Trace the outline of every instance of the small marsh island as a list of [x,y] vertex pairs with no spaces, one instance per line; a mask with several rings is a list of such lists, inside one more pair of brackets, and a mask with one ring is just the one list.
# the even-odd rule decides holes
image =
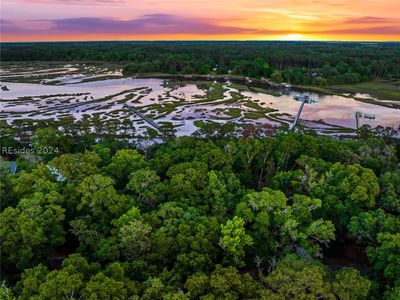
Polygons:
[[[124,76],[115,64],[104,68],[99,64],[76,63],[66,64],[25,63],[23,68],[17,67],[12,63],[5,63],[1,70],[1,95],[2,103],[0,115],[6,126],[34,126],[44,121],[60,121],[65,120],[80,121],[85,120],[90,123],[102,122],[104,126],[118,126],[122,128],[122,124],[131,124],[139,133],[149,125],[123,105],[130,105],[142,114],[160,125],[168,123],[177,129],[177,135],[191,135],[202,122],[209,122],[263,125],[279,126],[292,124],[300,105],[296,97],[309,97],[314,101],[305,105],[300,118],[300,126],[312,129],[321,134],[341,135],[353,133],[356,126],[356,115],[361,112],[360,125],[391,127],[397,128],[400,124],[399,102],[395,100],[381,100],[364,93],[350,94],[346,92],[335,92],[311,91],[286,84],[278,84],[265,80],[246,80],[215,75],[203,76],[195,76],[148,75]],[[371,115],[375,118],[364,118]]]

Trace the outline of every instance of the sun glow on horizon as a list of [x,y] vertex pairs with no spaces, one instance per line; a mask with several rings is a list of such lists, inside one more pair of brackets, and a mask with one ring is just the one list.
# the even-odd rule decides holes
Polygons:
[[281,40],[294,41],[300,41],[305,40],[305,36],[303,34],[297,33],[293,33],[289,34],[282,36]]

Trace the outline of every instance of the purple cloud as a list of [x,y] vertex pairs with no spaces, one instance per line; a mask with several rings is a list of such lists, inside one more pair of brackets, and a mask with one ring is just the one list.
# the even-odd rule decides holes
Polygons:
[[4,26],[5,24],[5,26],[12,25],[13,23],[12,21],[5,19],[0,19],[0,25]]
[[112,33],[121,34],[180,34],[184,33],[197,34],[229,34],[252,33],[257,33],[259,30],[228,26],[222,26],[213,24],[209,21],[202,19],[192,19],[165,14],[148,14],[135,19],[127,20],[119,20],[103,18],[72,18],[51,20],[53,24],[51,31],[56,32],[61,32],[91,34],[101,33],[102,34]]
[[364,34],[385,35],[400,35],[400,27],[394,26],[383,26],[381,27],[359,28],[338,29],[334,29],[325,31],[318,32],[320,33],[329,34],[358,34],[362,35]]
[[148,14],[135,19],[123,20],[119,20],[108,18],[94,18],[90,17],[57,19],[48,19],[26,20],[20,23],[14,23],[8,20],[4,20],[4,26],[2,26],[2,33],[7,34],[34,34],[45,35],[50,33],[62,35],[67,34],[91,34],[95,35],[108,34],[144,35],[157,34],[202,34],[209,35],[232,34],[285,34],[289,31],[281,31],[246,28],[241,27],[217,25],[214,20],[206,19],[195,19],[166,14]]
[[392,20],[386,18],[367,16],[364,17],[347,19],[345,22],[347,24],[363,24],[380,23],[385,23],[392,22]]
[[19,24],[17,24],[10,20],[4,19],[0,19],[1,33],[2,34],[15,34],[28,33],[32,31],[30,30],[18,25]]

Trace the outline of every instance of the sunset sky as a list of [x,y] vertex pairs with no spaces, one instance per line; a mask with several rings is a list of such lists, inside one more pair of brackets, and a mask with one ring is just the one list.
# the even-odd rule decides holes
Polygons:
[[81,0],[1,0],[1,42],[28,41],[136,40],[323,40],[400,41],[400,0],[215,0],[211,1],[203,0]]

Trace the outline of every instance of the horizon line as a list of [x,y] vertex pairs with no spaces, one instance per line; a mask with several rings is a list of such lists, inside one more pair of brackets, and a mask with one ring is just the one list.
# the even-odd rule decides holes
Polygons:
[[85,43],[108,42],[144,42],[148,43],[155,42],[287,42],[291,43],[293,42],[310,43],[314,42],[325,43],[400,43],[400,40],[388,40],[384,41],[366,40],[313,40],[260,40],[256,39],[242,40],[206,40],[208,39],[200,40],[194,40],[68,40],[46,41],[0,41],[0,44],[6,44],[41,43],[73,43],[80,42]]

